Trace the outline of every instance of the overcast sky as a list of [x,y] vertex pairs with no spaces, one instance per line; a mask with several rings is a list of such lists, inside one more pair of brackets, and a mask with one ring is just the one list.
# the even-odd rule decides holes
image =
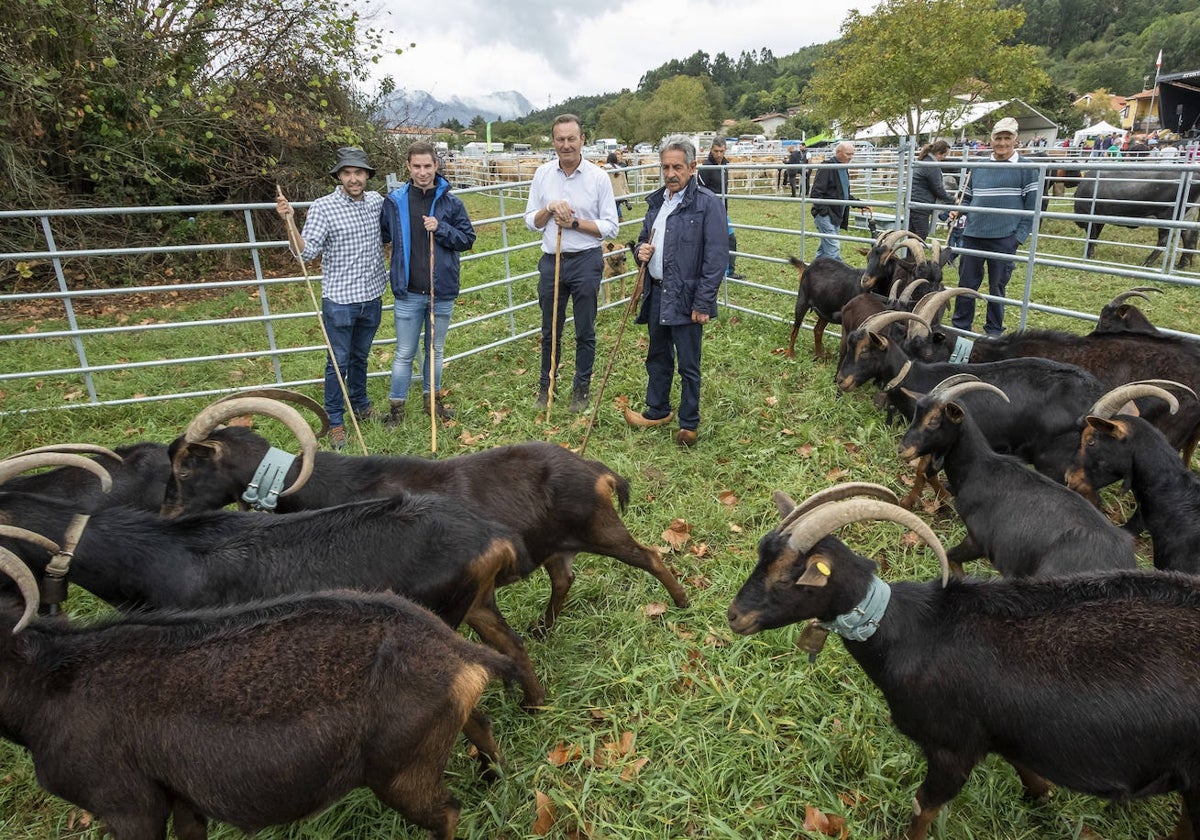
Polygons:
[[635,88],[642,74],[673,58],[683,59],[700,49],[712,56],[724,51],[734,61],[741,52],[768,47],[777,57],[836,38],[849,9],[869,13],[878,0],[706,0],[672,3],[659,0],[618,0],[608,4],[595,0],[436,0],[418,3],[378,0],[389,12],[377,22],[394,32],[394,42],[385,47],[405,47],[404,54],[382,60],[379,75],[391,74],[401,88],[424,90],[443,100],[455,95],[467,97],[508,90],[520,91],[535,108],[544,108],[575,95],[593,95]]

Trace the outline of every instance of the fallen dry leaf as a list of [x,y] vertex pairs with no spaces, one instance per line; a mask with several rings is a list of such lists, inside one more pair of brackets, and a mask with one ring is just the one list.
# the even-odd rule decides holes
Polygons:
[[484,440],[487,436],[484,431],[477,435],[473,435],[469,432],[464,430],[459,436],[459,441],[468,446],[474,445]]
[[498,410],[489,412],[491,419],[493,425],[499,425],[507,416],[509,412],[506,410]]
[[721,638],[714,634],[710,633],[705,637],[704,644],[710,647],[722,648],[727,647],[728,643],[725,639]]
[[765,399],[765,403],[769,406],[774,407],[778,405],[778,399],[774,396],[770,396]]
[[699,558],[706,557],[710,549],[706,543],[697,543],[692,545],[690,550],[693,555]]
[[532,828],[532,833],[539,836],[545,836],[553,826],[555,819],[555,807],[553,801],[546,795],[540,791],[535,791],[536,820]]
[[850,470],[843,468],[836,468],[827,472],[825,477],[828,482],[837,482],[841,479],[850,474]]
[[806,815],[803,827],[806,831],[819,831],[827,836],[844,838],[849,834],[844,818],[834,815],[827,815],[814,806],[806,805]]
[[805,444],[797,448],[796,453],[804,458],[808,458],[812,456],[814,447],[810,444]]
[[731,490],[724,490],[717,495],[720,503],[728,507],[735,507],[739,502],[738,498]]
[[901,538],[901,543],[906,547],[912,548],[918,545],[922,542],[921,538],[914,532],[908,531]]
[[706,589],[711,587],[713,581],[707,575],[697,574],[688,577],[687,582],[693,587],[697,589]]
[[641,757],[626,765],[620,775],[621,781],[627,782],[631,782],[639,775],[641,770],[649,761],[649,757]]
[[662,538],[676,550],[681,549],[687,542],[690,536],[691,531],[691,527],[684,519],[674,519],[668,529],[661,534]]
[[646,617],[651,618],[662,616],[667,612],[667,605],[663,602],[655,602],[645,605],[643,608],[643,612]]
[[743,529],[735,523],[731,522],[727,524],[730,532],[735,533],[742,533]]
[[794,436],[795,432],[789,428],[785,428],[781,429],[781,434],[785,436]]
[[577,745],[571,745],[563,743],[558,743],[547,754],[547,758],[548,762],[555,766],[562,766],[567,763],[578,759],[582,757],[582,749]]

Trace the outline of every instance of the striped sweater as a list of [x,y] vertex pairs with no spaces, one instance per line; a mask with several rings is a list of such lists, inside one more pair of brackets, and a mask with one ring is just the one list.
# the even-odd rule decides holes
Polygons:
[[[1037,168],[1020,166],[1015,155],[1010,161],[1010,167],[983,167],[972,170],[969,183],[964,193],[963,204],[967,214],[964,236],[986,239],[997,239],[1015,234],[1018,244],[1023,244],[1030,234],[1032,226],[1032,213],[1036,210],[1040,193],[1040,176]],[[1030,215],[1023,216],[985,212],[979,208],[993,208],[1027,211]]]

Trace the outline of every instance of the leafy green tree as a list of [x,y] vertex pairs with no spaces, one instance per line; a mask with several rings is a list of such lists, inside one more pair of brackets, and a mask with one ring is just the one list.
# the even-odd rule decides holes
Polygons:
[[699,78],[680,75],[665,81],[655,90],[642,110],[642,118],[638,135],[656,140],[669,133],[699,131],[707,129],[713,122],[714,118],[705,86]]
[[456,118],[452,117],[447,120],[443,121],[442,127],[457,133],[464,131],[466,127]]
[[626,91],[610,104],[598,109],[597,128],[597,135],[603,137],[616,137],[622,144],[633,144],[644,140],[648,141],[657,139],[640,133],[643,108],[641,101],[633,94]]
[[1011,43],[1025,16],[1020,9],[999,10],[994,0],[885,0],[869,16],[851,10],[841,28],[842,39],[830,47],[818,64],[809,87],[825,113],[840,120],[843,133],[886,119],[896,131],[915,136],[925,114],[942,113],[947,123],[966,110],[969,103],[950,92],[966,93],[966,99],[1034,97],[1050,80],[1036,64],[1036,50],[1031,46]]

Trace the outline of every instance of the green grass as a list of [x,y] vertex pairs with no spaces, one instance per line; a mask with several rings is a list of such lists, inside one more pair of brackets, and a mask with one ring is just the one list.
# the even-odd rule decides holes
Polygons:
[[[692,598],[692,606],[648,617],[646,606],[670,601],[656,580],[610,559],[582,554],[576,564],[577,580],[559,623],[544,640],[529,639],[529,653],[549,693],[547,709],[530,716],[496,686],[484,698],[505,757],[504,779],[489,787],[480,781],[463,743],[449,765],[449,784],[464,805],[459,837],[490,840],[534,837],[535,791],[549,796],[557,809],[553,838],[784,838],[818,836],[803,831],[806,805],[846,817],[852,838],[884,837],[904,824],[924,766],[916,748],[892,728],[883,698],[834,639],[813,665],[795,647],[796,627],[737,638],[725,625],[726,608],[754,564],[756,542],[777,520],[769,494],[778,487],[799,498],[841,480],[876,481],[904,492],[906,472],[894,456],[899,430],[887,427],[866,393],[838,394],[831,364],[811,361],[811,333],[800,336],[796,361],[771,353],[788,341],[791,298],[733,287],[729,299],[785,318],[783,323],[726,311],[705,329],[701,440],[691,452],[674,446],[672,426],[642,431],[627,428],[614,404],[621,395],[643,404],[645,330],[629,324],[586,451],[631,479],[634,495],[624,518],[636,538],[657,546],[674,518],[688,521],[692,542],[667,556]],[[1157,837],[1172,826],[1178,806],[1164,797],[1124,807],[1059,790],[1047,806],[1026,805],[1013,770],[993,757],[977,767],[963,791],[935,824],[933,837],[1028,840],[1100,836],[1110,840]],[[532,439],[579,447],[586,422],[557,404],[548,423],[532,409],[539,351],[529,339],[456,361],[446,367],[447,401],[460,412],[454,424],[439,428],[439,457]],[[206,400],[174,400],[147,404],[0,416],[0,454],[67,439],[113,444],[140,439],[171,441]],[[73,807],[41,791],[25,751],[6,742],[0,744],[0,838],[101,837],[98,827],[80,828]],[[261,833],[262,839],[422,837],[361,790],[313,819]],[[890,579],[932,579],[938,572],[931,552],[901,547],[897,525],[848,526],[841,536],[860,553],[890,560]],[[264,376],[261,366],[228,362],[199,371],[183,366],[122,373],[128,393],[153,393],[163,378],[197,387],[244,385]],[[1036,297],[1091,312],[1129,284],[1126,280],[1039,270]],[[430,427],[418,410],[397,430],[367,426],[364,439],[371,453],[428,453]],[[540,615],[549,593],[544,574],[500,591],[499,605],[515,628],[525,628]],[[1183,328],[1198,321],[1189,290],[1173,287],[1145,307],[1155,321]],[[633,753],[601,762],[574,760],[557,767],[546,756],[562,743],[590,757],[626,732],[634,733]],[[796,272],[788,266],[746,259],[738,266],[756,282],[791,290]],[[798,252],[797,237],[742,231],[743,249],[782,257]],[[738,202],[735,219],[787,227],[782,204]],[[255,338],[198,329],[192,353],[230,351]],[[618,329],[620,309],[601,315],[595,392]],[[134,335],[109,357],[152,358],[163,349],[146,335]],[[948,545],[963,536],[955,515],[925,516]],[[247,305],[245,291],[203,304],[207,315]],[[70,610],[85,617],[104,609],[76,588]],[[272,291],[282,308],[307,306],[296,292]],[[376,402],[386,400],[386,377],[370,380]],[[372,368],[385,371],[390,353],[379,347]],[[1071,326],[1065,319],[1038,316],[1036,326]],[[463,300],[456,321],[484,304]],[[210,834],[216,839],[242,836],[223,825]],[[572,341],[564,342],[566,371],[573,365]],[[531,269],[536,253],[515,256]]]

